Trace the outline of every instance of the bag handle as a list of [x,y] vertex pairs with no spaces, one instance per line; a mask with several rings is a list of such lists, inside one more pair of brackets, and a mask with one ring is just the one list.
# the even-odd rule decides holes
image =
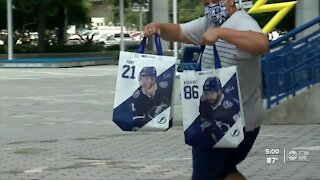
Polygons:
[[[221,67],[221,62],[217,49],[215,43],[213,46],[214,61],[215,69],[220,69]],[[195,70],[197,71],[201,71],[201,68],[202,56],[205,49],[205,45],[202,45],[200,48],[200,53],[201,51],[199,58],[200,58],[197,69]]]
[[[160,36],[157,32],[154,37],[155,45],[157,53],[157,55],[163,55],[163,51],[162,49]],[[138,47],[136,51],[136,53],[144,53],[144,51],[147,41],[147,37],[144,36]]]

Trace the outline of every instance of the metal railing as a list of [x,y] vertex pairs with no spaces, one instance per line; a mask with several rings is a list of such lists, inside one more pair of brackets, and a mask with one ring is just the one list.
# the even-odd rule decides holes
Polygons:
[[304,88],[309,88],[320,81],[320,29],[319,29],[299,40],[285,44],[284,42],[312,26],[317,25],[320,21],[320,17],[317,17],[309,22],[294,29],[275,41],[270,42],[270,53],[266,54],[262,59],[263,90],[264,97],[267,101],[267,108],[271,108],[275,104],[279,104],[280,101],[291,96],[295,96],[298,91]]
[[320,16],[318,16],[310,21],[290,31],[281,37],[276,40],[270,42],[269,47],[271,49],[281,45],[282,43],[282,42],[286,41],[292,37],[293,37],[297,34],[307,29],[316,24],[320,23]]

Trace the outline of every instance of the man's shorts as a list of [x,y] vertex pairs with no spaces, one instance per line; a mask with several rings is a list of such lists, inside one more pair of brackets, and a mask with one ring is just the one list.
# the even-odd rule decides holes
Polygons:
[[237,171],[236,165],[245,159],[251,149],[258,134],[261,127],[259,127],[249,132],[245,132],[244,136],[244,140],[241,142],[237,148],[206,148],[194,146],[192,147],[193,165],[193,169],[192,180],[218,180],[222,179],[230,173]]

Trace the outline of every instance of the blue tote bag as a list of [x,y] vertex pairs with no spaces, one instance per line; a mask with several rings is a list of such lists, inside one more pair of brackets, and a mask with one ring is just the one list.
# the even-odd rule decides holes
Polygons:
[[173,91],[175,75],[175,65],[176,61],[174,57],[167,56],[163,56],[159,35],[155,35],[155,43],[157,51],[157,55],[145,54],[143,53],[148,39],[144,37],[139,46],[136,52],[120,52],[118,70],[117,80],[113,114],[113,122],[117,125],[124,131],[165,131],[172,126],[172,111]]
[[221,62],[215,45],[213,45],[214,62],[216,69],[201,71],[201,63],[204,47],[202,47],[198,65],[196,66],[194,70],[185,70],[180,75],[180,81],[183,118],[184,135],[186,144],[193,146],[220,148],[235,148],[241,143],[244,138],[244,134],[243,129],[245,125],[244,120],[241,99],[237,70],[236,66],[221,68]]

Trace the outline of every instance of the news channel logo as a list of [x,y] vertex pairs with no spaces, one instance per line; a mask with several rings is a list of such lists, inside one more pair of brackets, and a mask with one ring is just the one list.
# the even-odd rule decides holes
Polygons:
[[310,151],[306,150],[302,150],[292,149],[291,150],[287,150],[287,157],[286,155],[287,162],[310,162]]

